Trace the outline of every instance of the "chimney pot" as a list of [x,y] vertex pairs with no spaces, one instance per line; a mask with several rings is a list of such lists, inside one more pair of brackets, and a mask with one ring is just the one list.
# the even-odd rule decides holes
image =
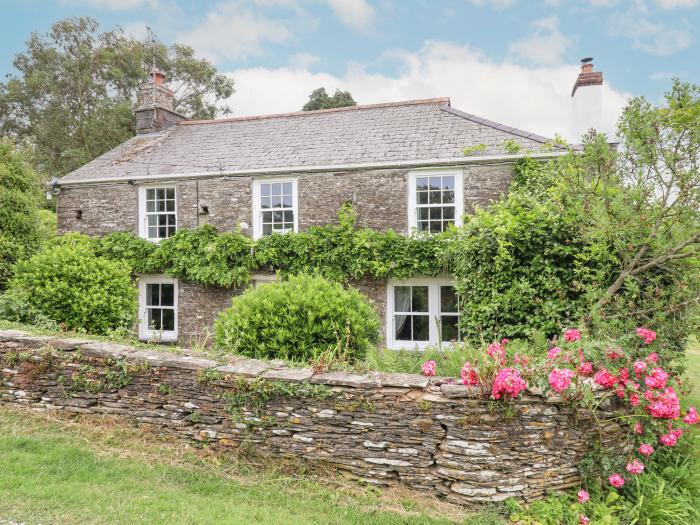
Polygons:
[[154,69],[152,72],[153,78],[154,83],[160,85],[164,85],[165,77],[165,73],[162,71],[158,69]]

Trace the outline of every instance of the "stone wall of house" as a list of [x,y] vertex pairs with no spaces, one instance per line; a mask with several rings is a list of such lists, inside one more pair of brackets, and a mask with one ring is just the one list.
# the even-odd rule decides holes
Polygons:
[[178,287],[178,339],[182,342],[189,342],[195,340],[199,343],[211,344],[214,322],[219,312],[231,306],[231,298],[243,292],[242,288],[228,288],[195,284],[179,280]]
[[[260,453],[298,458],[314,465],[334,468],[366,482],[382,485],[400,484],[459,503],[497,502],[510,497],[533,500],[549,492],[577,486],[580,482],[577,465],[600,435],[589,413],[574,411],[560,400],[531,390],[506,406],[489,400],[480,390],[453,383],[444,378],[426,378],[418,375],[332,372],[316,373],[311,369],[286,368],[282,362],[234,358],[224,365],[185,350],[180,353],[138,350],[128,346],[30,335],[14,331],[0,331],[0,402],[23,405],[38,410],[55,410],[86,414],[116,414],[178,436],[226,448],[250,443]],[[618,451],[625,429],[612,419],[616,414],[614,405],[603,403],[597,415],[604,425],[600,430],[605,445]]]
[[[293,176],[298,178],[299,224],[301,229],[337,222],[337,211],[344,202],[352,202],[356,208],[359,225],[381,230],[393,229],[404,233],[408,230],[407,193],[407,170],[368,170],[356,172],[300,173]],[[57,200],[58,228],[60,233],[75,231],[92,235],[102,235],[116,231],[138,232],[137,186],[126,184],[107,184],[87,187],[65,187],[60,190]],[[252,177],[220,177],[176,182],[178,227],[194,228],[207,222],[221,231],[232,231],[244,225],[243,233],[252,233]],[[480,165],[464,166],[464,192],[465,212],[472,213],[476,205],[484,206],[506,191],[513,172],[512,164]],[[78,210],[82,211],[82,217],[76,217]]]

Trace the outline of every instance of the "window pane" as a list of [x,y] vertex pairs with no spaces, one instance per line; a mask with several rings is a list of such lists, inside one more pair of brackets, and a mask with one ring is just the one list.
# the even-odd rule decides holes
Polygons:
[[451,286],[440,286],[440,313],[451,312],[458,312],[458,307],[457,296],[453,287]]
[[442,202],[446,204],[450,204],[454,203],[454,192],[453,190],[443,191],[443,200]]
[[280,196],[282,191],[282,185],[279,183],[272,183],[271,186],[271,194],[274,196]]
[[439,233],[443,231],[442,226],[442,222],[438,221],[433,221],[435,222],[430,222],[430,232],[433,233]]
[[411,311],[411,287],[407,286],[394,286],[394,312],[407,312]]
[[448,220],[454,220],[455,210],[456,209],[452,206],[442,207],[443,213],[443,219]]
[[148,328],[152,330],[161,330],[162,323],[161,322],[161,310],[157,308],[148,309]]
[[441,177],[430,177],[429,182],[429,186],[430,190],[439,190],[441,187]]
[[413,341],[429,341],[429,316],[425,315],[412,315],[413,325]]
[[290,182],[286,182],[288,183],[283,183],[282,188],[283,195],[286,195],[291,196],[292,194],[292,183]]
[[420,221],[428,220],[429,218],[430,209],[428,208],[418,208],[417,211],[417,219]]
[[175,189],[173,188],[167,188],[166,191],[166,198],[172,200],[175,198]]
[[157,227],[150,227],[149,225],[148,230],[148,238],[151,239],[156,239],[157,237],[158,230]]
[[156,215],[149,215],[147,218],[148,227],[149,226],[157,226],[158,224],[158,216]]
[[441,203],[441,192],[439,191],[430,191],[429,194],[429,203],[432,204],[437,204]]
[[174,306],[174,284],[161,284],[161,305],[168,306]]
[[156,198],[159,200],[161,200],[165,199],[165,189],[163,188],[157,188],[156,191]]
[[283,220],[287,223],[293,223],[294,219],[294,215],[293,211],[284,211],[283,214],[284,219]]
[[422,190],[426,190],[428,187],[428,178],[426,177],[416,178],[416,188],[418,191]]
[[286,208],[291,208],[292,206],[292,197],[291,195],[287,195],[282,197],[282,206]]
[[162,200],[158,200],[157,202],[156,211],[161,212],[165,212],[166,210],[166,201]]
[[281,207],[282,203],[282,199],[281,196],[273,196],[271,200],[271,207],[273,208],[277,208]]
[[261,200],[261,208],[265,209],[267,208],[271,208],[271,199],[268,195],[268,197],[262,197]]
[[154,212],[155,210],[155,202],[153,201],[148,201],[147,199],[146,206],[146,211],[149,212]]
[[428,204],[428,195],[429,195],[427,191],[418,191],[417,194],[417,204],[421,205]]
[[441,337],[441,341],[446,342],[459,340],[458,325],[457,327],[459,316],[441,316],[441,328],[442,332]]
[[146,305],[159,305],[159,285],[155,284],[146,284]]
[[261,196],[269,196],[270,194],[270,189],[271,189],[269,184],[261,184],[260,187],[261,192]]
[[412,339],[411,332],[411,323],[410,316],[404,315],[397,315],[394,317],[395,321],[395,339],[398,341],[409,341]]
[[428,312],[428,286],[413,286],[412,289],[412,312]]
[[263,235],[268,235],[272,233],[272,225],[268,223],[264,224],[263,225]]
[[167,203],[166,211],[173,212],[175,211],[175,201],[173,200],[168,200]]
[[155,189],[151,188],[148,188],[146,191],[146,199],[149,200],[154,200],[155,198]]
[[445,189],[454,190],[455,186],[455,177],[453,176],[443,176],[442,179],[442,188]]
[[429,223],[426,221],[419,221],[417,224],[417,230],[420,231],[429,231]]
[[442,218],[442,208],[439,207],[429,208],[430,212],[430,219],[433,220],[441,220]]
[[158,233],[157,237],[160,238],[167,238],[167,227],[165,226],[159,226],[158,229]]
[[284,212],[280,211],[273,211],[272,214],[273,218],[273,222],[277,223],[279,222],[283,222],[283,216]]
[[170,331],[174,331],[175,327],[175,313],[174,309],[162,309],[162,330]]
[[176,234],[176,227],[171,225],[172,226],[168,226],[167,231],[168,232],[167,235],[168,238]]

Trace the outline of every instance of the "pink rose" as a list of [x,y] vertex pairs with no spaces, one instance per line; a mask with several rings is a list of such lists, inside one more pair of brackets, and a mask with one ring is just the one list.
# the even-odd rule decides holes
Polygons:
[[643,433],[643,429],[641,424],[638,420],[635,424],[634,428],[634,432],[641,435]]
[[631,406],[635,407],[639,406],[640,402],[641,402],[638,394],[631,394],[629,397],[629,401]]
[[568,329],[564,332],[563,336],[566,342],[573,342],[581,340],[581,334],[579,330],[575,329]]
[[689,407],[683,420],[686,424],[688,424],[692,425],[697,423],[699,419],[698,414],[698,413],[695,407]]
[[616,473],[615,473],[608,477],[609,484],[616,488],[620,488],[621,487],[625,484],[625,480],[624,479],[620,474]]
[[593,364],[590,362],[585,362],[585,361],[580,364],[578,368],[578,372],[580,375],[587,376],[591,375],[593,371]]
[[495,360],[501,363],[503,363],[505,359],[505,355],[506,351],[505,345],[502,340],[501,342],[495,342],[488,345],[487,350],[488,355]]
[[436,364],[434,360],[429,360],[423,364],[421,368],[422,370],[422,374],[425,376],[434,376],[436,372]]
[[647,367],[647,363],[646,362],[638,360],[633,363],[633,368],[635,375],[639,378],[640,375],[645,371]]
[[643,394],[648,403],[646,409],[654,418],[661,419],[676,419],[680,417],[680,402],[673,388],[668,387],[661,391],[654,391],[648,390]]
[[602,369],[595,374],[594,378],[594,382],[606,388],[610,389],[614,387],[617,382],[617,378],[613,375],[606,369]]
[[581,515],[579,519],[579,524],[582,525],[587,525],[590,523],[590,519],[584,515]]
[[587,502],[588,500],[589,502],[590,496],[589,494],[586,490],[580,489],[577,494],[578,498],[578,502],[582,504]]
[[658,354],[653,352],[652,351],[645,359],[646,361],[650,363],[657,363],[659,358]]
[[510,368],[502,368],[497,374],[492,387],[492,396],[496,399],[500,399],[503,394],[506,394],[512,398],[516,398],[521,392],[527,388],[527,384],[525,380],[520,377],[518,370]]
[[646,377],[644,381],[647,387],[652,388],[665,388],[668,377],[668,373],[661,368],[657,367],[657,368],[652,369],[651,374]]
[[675,430],[670,430],[669,433],[660,436],[659,440],[663,445],[671,447],[676,445],[678,439],[682,434],[682,430],[677,429]]
[[549,383],[552,389],[557,392],[560,393],[567,389],[571,383],[571,381],[575,374],[573,370],[567,369],[558,369],[554,368],[549,376]]
[[648,444],[641,444],[638,450],[641,455],[649,457],[654,451],[654,449],[652,445]]
[[548,359],[554,359],[560,354],[561,350],[561,348],[557,347],[553,347],[548,351],[547,356]]
[[476,369],[472,368],[470,363],[466,362],[461,371],[461,375],[462,383],[465,385],[473,386],[478,384],[478,374]]
[[642,473],[643,472],[645,468],[644,464],[639,461],[638,459],[634,459],[632,462],[627,464],[626,469],[629,472],[634,475],[638,475]]
[[644,344],[648,345],[652,343],[656,339],[657,335],[654,331],[648,329],[643,327],[636,328],[637,335],[642,338]]

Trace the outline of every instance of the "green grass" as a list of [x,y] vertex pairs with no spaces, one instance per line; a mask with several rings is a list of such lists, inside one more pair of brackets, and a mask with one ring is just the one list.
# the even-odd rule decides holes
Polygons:
[[286,465],[280,458],[270,464],[237,458],[232,450],[227,453],[199,450],[175,440],[113,418],[81,417],[72,421],[53,415],[31,413],[19,408],[0,407],[0,520],[9,519],[28,523],[95,524],[355,524],[412,524],[499,523],[496,514],[468,515],[463,509],[410,493],[404,489],[378,490],[330,475],[324,483],[300,472],[297,464],[291,473],[280,469]]
[[[685,377],[689,380],[693,388],[691,392],[682,398],[682,403],[683,409],[693,405],[700,411],[700,343],[697,337],[693,337],[690,341],[686,350],[686,363],[687,365]],[[694,448],[696,456],[700,459],[700,431],[699,424],[691,431],[695,444]],[[698,467],[700,470],[700,461],[698,461]]]

